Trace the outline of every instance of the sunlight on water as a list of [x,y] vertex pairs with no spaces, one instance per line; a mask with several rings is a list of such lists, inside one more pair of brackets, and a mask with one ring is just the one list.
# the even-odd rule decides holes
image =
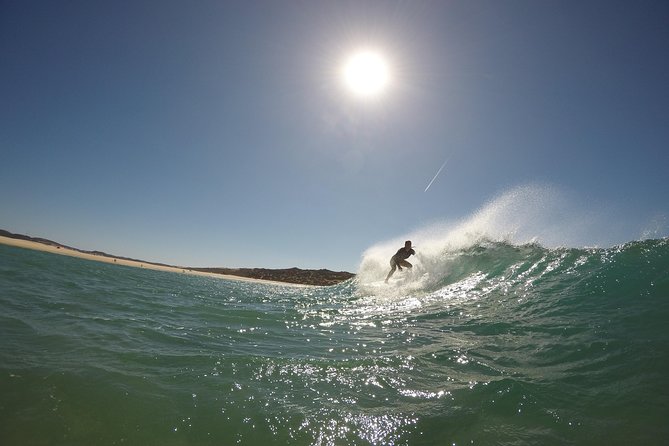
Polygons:
[[649,444],[668,435],[664,401],[669,345],[665,322],[669,316],[669,239],[633,242],[607,249],[554,248],[486,239],[451,250],[447,231],[434,257],[421,253],[426,263],[386,286],[384,267],[379,278],[365,283],[365,276],[331,287],[296,288],[243,283],[132,269],[0,246],[0,420],[0,444],[294,444],[298,445],[585,444]]

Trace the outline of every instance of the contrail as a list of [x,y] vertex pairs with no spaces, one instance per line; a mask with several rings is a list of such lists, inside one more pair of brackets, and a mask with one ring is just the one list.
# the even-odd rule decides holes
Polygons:
[[427,191],[436,179],[440,173],[446,165],[450,158],[450,155],[444,162],[439,169],[427,186],[424,191],[424,192],[428,192]]

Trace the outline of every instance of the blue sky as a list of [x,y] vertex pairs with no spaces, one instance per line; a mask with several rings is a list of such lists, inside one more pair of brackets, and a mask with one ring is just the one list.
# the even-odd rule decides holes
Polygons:
[[[666,1],[366,1],[362,2],[270,1],[83,1],[4,1],[0,7],[0,228],[45,237],[82,248],[187,266],[296,267],[356,270],[363,250],[377,242],[400,237],[432,222],[463,219],[506,190],[527,183],[545,184],[564,191],[584,208],[604,207],[609,217],[600,230],[630,240],[655,223],[655,235],[666,237],[669,193],[669,5]],[[384,93],[372,101],[355,97],[341,85],[341,68],[345,57],[364,45],[376,47],[388,60],[392,81]],[[446,158],[449,163],[426,193],[425,188]]]

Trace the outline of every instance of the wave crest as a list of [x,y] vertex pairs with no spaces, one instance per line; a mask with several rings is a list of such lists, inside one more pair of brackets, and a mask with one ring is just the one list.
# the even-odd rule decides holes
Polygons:
[[[357,283],[363,294],[377,294],[380,288],[384,293],[403,294],[419,291],[432,291],[478,272],[483,272],[490,277],[518,262],[525,260],[537,260],[547,256],[550,250],[565,248],[612,246],[612,240],[605,240],[606,232],[603,217],[598,217],[595,212],[582,210],[569,201],[563,193],[549,186],[527,185],[514,188],[487,203],[479,210],[469,217],[457,222],[443,222],[431,225],[399,238],[377,244],[364,251],[357,276]],[[415,265],[411,271],[396,272],[393,278],[393,287],[379,287],[389,270],[389,260],[406,239],[412,240],[417,254],[408,260]]]

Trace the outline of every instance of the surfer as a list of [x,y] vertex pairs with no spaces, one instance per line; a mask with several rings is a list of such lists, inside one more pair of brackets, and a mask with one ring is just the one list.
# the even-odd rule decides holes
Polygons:
[[412,268],[412,264],[405,260],[410,256],[415,254],[415,252],[412,248],[412,244],[411,241],[406,241],[405,246],[399,249],[395,255],[391,258],[390,263],[391,269],[386,278],[385,281],[387,283],[389,279],[394,273],[396,269],[402,270],[402,267]]

